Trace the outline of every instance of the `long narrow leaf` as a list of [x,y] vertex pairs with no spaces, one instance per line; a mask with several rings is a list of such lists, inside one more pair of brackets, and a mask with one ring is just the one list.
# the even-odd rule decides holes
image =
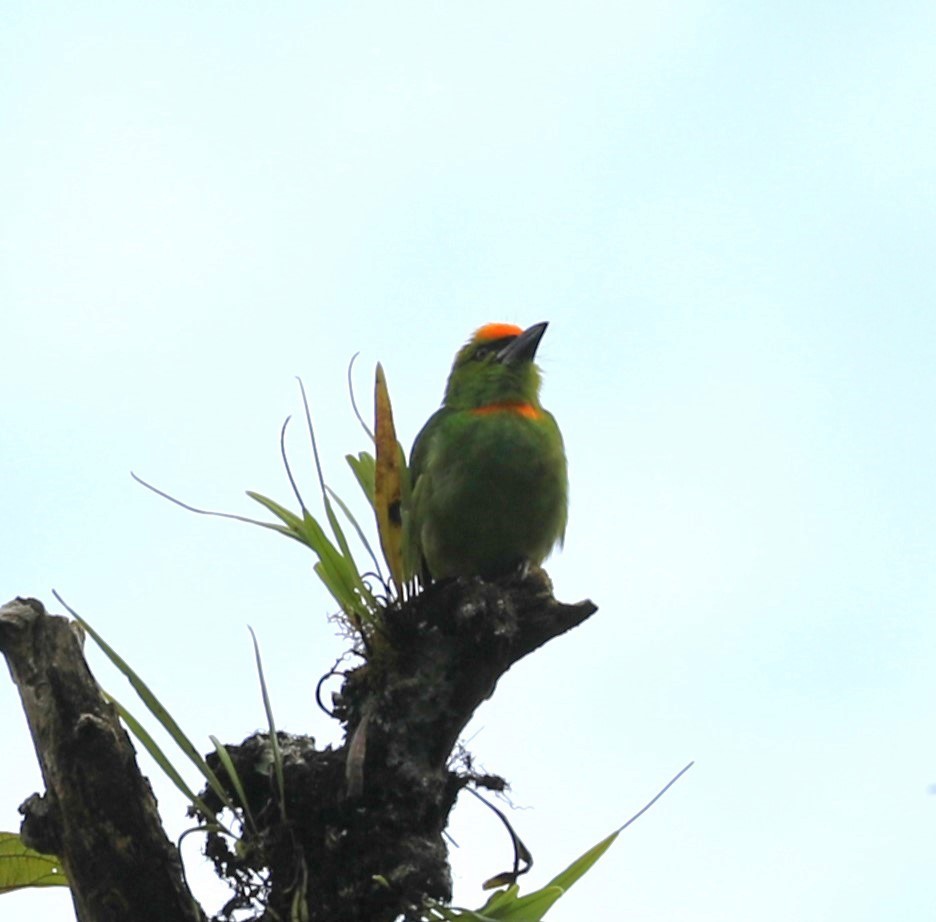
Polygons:
[[245,491],[249,497],[262,505],[282,520],[289,529],[297,533],[300,531],[302,520],[301,518],[271,499],[253,491]]
[[215,747],[216,753],[228,776],[237,795],[245,818],[252,831],[256,834],[257,830],[240,776],[227,749],[215,735],[208,735]]
[[[115,707],[121,719],[177,788],[199,811],[213,822],[218,823],[218,819],[214,811],[210,808],[191,790],[165,753],[139,721],[114,697],[106,693],[106,697]],[[227,801],[226,805],[233,810],[233,804]]]
[[229,519],[259,526],[265,528],[283,532],[282,526],[235,514],[202,509],[183,502],[150,484],[131,471],[131,477],[140,484],[151,491],[188,511],[201,515]]
[[[311,514],[306,514],[300,526],[301,532],[309,544],[323,561],[334,568],[339,572],[346,574],[349,558],[344,556],[328,536],[319,522]],[[354,579],[348,579],[348,588],[352,589],[354,585]],[[350,561],[353,565],[353,557]]]
[[507,908],[515,903],[519,896],[519,885],[514,883],[505,889],[493,893],[486,902],[477,912],[488,917],[493,917],[494,913],[503,911]]
[[324,580],[346,612],[358,614],[368,618],[368,611],[359,612],[358,593],[364,593],[366,589],[352,559],[345,558],[331,541],[317,521],[311,515],[307,515],[302,526],[306,541],[318,553],[321,569],[327,576]]
[[352,559],[346,558],[338,548],[333,544],[316,519],[305,508],[301,518],[270,498],[248,490],[248,495],[286,523],[288,534],[308,547],[318,556],[322,567],[314,567],[330,592],[344,611],[357,613],[359,617],[367,617],[367,612],[360,611],[359,595],[366,597],[366,588]]
[[343,581],[330,569],[320,561],[314,564],[313,569],[338,604],[342,611],[353,623],[357,629],[365,619],[360,612],[360,608],[355,597],[347,593]]
[[290,922],[308,922],[309,918],[308,898],[308,871],[304,857],[301,857],[299,880],[293,892],[290,910]]
[[495,916],[498,922],[539,922],[556,901],[564,894],[562,888],[554,886],[548,886],[519,899],[508,909],[502,913]]
[[182,751],[198,769],[214,792],[223,800],[227,797],[224,787],[197,749],[178,724],[145,683],[137,674],[95,630],[68,605],[54,589],[53,594],[57,599],[94,640],[119,671],[124,674],[149,711],[163,727]]
[[[341,554],[328,537],[315,518],[305,510],[302,518],[296,515],[270,498],[248,490],[249,496],[279,517],[288,527],[292,536],[299,540],[312,550],[324,564],[327,572],[337,578],[345,572]],[[352,594],[353,581],[342,578],[341,582],[347,591],[342,594],[346,597]]]
[[279,745],[272,707],[264,675],[259,646],[255,633],[252,628],[248,626],[253,642],[256,662],[264,707],[267,716],[273,761],[278,790],[281,816],[284,822],[287,820],[286,813],[285,788],[282,755]]
[[328,573],[339,582],[347,603],[344,607],[347,612],[356,614],[363,622],[372,620],[377,610],[377,604],[370,590],[361,577],[354,560],[349,551],[347,556],[334,546],[316,520],[310,516],[304,525],[321,548],[320,561]]
[[356,456],[350,454],[346,455],[346,459],[361,488],[373,508],[374,502],[376,460],[370,453],[362,451]]
[[[307,397],[302,381],[299,378],[299,383],[316,470],[327,520],[335,538],[337,559],[332,553],[333,546],[330,540],[323,546],[331,559],[327,560],[324,554],[320,554],[320,561],[329,577],[325,582],[331,588],[336,582],[344,587],[343,595],[348,603],[341,603],[345,611],[364,621],[371,621],[377,608],[372,595],[362,580],[355,564],[351,550],[330,499],[325,481]],[[317,522],[306,512],[304,525],[309,527],[311,522],[324,535]],[[365,604],[358,604],[359,598]]]
[[539,922],[552,905],[579,879],[589,870],[614,842],[619,834],[657,802],[694,763],[690,762],[675,776],[642,808],[620,827],[600,842],[588,850],[542,888],[522,897],[518,897],[518,886],[515,884],[492,895],[483,907],[473,913],[460,910],[453,910],[433,903],[433,908],[449,920],[470,920],[474,922],[493,920],[497,922]]
[[374,440],[374,435],[367,425],[358,409],[354,393],[352,374],[354,363],[360,353],[355,353],[352,357],[348,365],[347,378],[349,394],[354,414],[364,431],[373,442]]
[[405,471],[402,461],[402,454],[396,436],[388,388],[382,366],[378,362],[375,375],[375,441],[376,459],[374,502],[380,544],[399,598],[403,596],[402,500],[402,481]]
[[311,413],[304,387],[300,378],[300,387],[317,473],[327,519],[343,555],[348,559],[352,558],[350,549],[328,496],[313,426],[311,417]]
[[434,903],[428,906],[429,922],[497,922],[479,911],[474,911],[446,906],[439,903]]
[[607,850],[620,833],[648,810],[691,768],[694,763],[690,762],[679,772],[642,808],[614,832],[583,854],[567,868],[555,877],[548,883],[547,887],[558,886],[564,891],[570,887],[588,871]]
[[361,527],[347,506],[334,490],[329,487],[328,491],[330,495],[338,505],[354,529],[358,537],[371,559],[377,573],[380,571],[379,563]]
[[551,881],[548,886],[556,886],[564,891],[584,875],[610,847],[620,834],[620,830],[617,830],[588,850]]

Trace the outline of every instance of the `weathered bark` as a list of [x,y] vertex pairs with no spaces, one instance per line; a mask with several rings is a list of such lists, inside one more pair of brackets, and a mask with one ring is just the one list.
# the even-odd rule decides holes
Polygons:
[[33,599],[17,599],[0,608],[0,646],[19,691],[46,785],[45,796],[34,795],[23,804],[22,838],[29,847],[58,856],[68,876],[78,922],[198,922],[205,917],[184,884],[179,856],[162,829],[153,792],[137,766],[134,750],[113,706],[103,696],[85,661],[75,625],[64,617],[47,615],[41,603]]
[[[451,897],[451,879],[443,831],[459,791],[468,784],[499,790],[502,779],[475,776],[468,765],[454,766],[451,753],[471,716],[511,665],[550,639],[580,624],[596,610],[591,602],[565,606],[554,600],[547,575],[537,568],[524,577],[491,582],[468,578],[437,584],[405,604],[390,607],[370,635],[361,665],[345,674],[340,693],[334,696],[334,715],[346,728],[343,746],[318,750],[311,738],[279,733],[286,801],[280,801],[267,734],[257,734],[228,749],[243,786],[251,816],[237,849],[221,836],[209,834],[207,852],[236,892],[228,910],[251,908],[263,922],[288,918],[303,903],[310,922],[391,922],[401,916],[417,919],[425,897],[443,901]],[[37,805],[30,806],[23,830],[33,847],[60,855],[72,881],[80,922],[129,919],[168,922],[202,918],[179,875],[178,858],[159,826],[151,791],[138,772],[130,745],[111,707],[102,699],[67,620],[46,615],[38,602],[18,600],[0,610],[0,642],[24,701],[48,791],[41,803],[49,820],[39,828]],[[222,809],[216,794],[207,789],[201,796],[213,809]],[[207,759],[222,778],[228,777],[216,756]]]
[[[547,574],[536,569],[525,578],[493,582],[464,579],[437,584],[408,603],[388,610],[364,663],[346,675],[340,694],[335,696],[335,716],[345,724],[345,742],[339,749],[316,750],[313,740],[279,734],[284,756],[287,824],[280,823],[270,780],[256,783],[248,795],[254,815],[265,818],[241,865],[270,868],[269,914],[261,918],[286,917],[297,892],[306,898],[311,922],[391,922],[400,916],[417,919],[424,896],[443,901],[451,898],[451,879],[443,831],[459,791],[469,782],[500,789],[501,778],[479,778],[450,764],[454,745],[478,705],[493,693],[497,681],[515,662],[550,639],[581,623],[596,610],[591,602],[563,606],[553,598]],[[269,765],[268,737],[261,733],[230,749],[241,778],[259,779],[258,766]],[[215,844],[229,874],[240,862],[216,840]]]

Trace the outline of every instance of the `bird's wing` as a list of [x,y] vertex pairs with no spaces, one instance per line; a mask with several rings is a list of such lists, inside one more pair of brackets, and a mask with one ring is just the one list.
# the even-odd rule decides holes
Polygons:
[[450,412],[443,408],[431,416],[415,438],[409,459],[409,501],[403,511],[404,529],[404,569],[409,576],[419,574],[425,579],[426,571],[422,555],[420,536],[420,524],[425,504],[423,495],[426,489],[425,483],[417,490],[421,476],[425,471],[433,433],[442,419]]

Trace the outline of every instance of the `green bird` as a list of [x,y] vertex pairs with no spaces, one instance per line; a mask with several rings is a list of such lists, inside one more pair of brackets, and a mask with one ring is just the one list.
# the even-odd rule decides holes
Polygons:
[[533,360],[548,323],[542,322],[523,330],[513,324],[493,323],[482,326],[456,355],[441,408],[430,418],[415,439],[410,458],[411,498],[406,530],[411,568],[420,569],[424,580],[464,576],[493,577],[542,563],[556,543],[562,543],[567,521],[568,493],[567,465],[561,433],[553,416],[539,403],[541,372]]

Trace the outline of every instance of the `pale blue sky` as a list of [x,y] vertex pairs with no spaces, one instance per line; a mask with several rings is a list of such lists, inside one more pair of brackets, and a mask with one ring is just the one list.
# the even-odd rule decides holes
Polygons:
[[[365,404],[373,362],[384,363],[406,445],[438,403],[452,354],[485,321],[551,322],[541,348],[545,400],[565,431],[573,502],[565,550],[548,563],[560,599],[594,598],[598,616],[513,669],[470,727],[478,762],[512,781],[516,828],[535,854],[534,887],[633,813],[690,758],[698,764],[548,916],[554,922],[593,918],[727,922],[926,921],[935,918],[936,646],[936,435],[936,105],[936,8],[930,3],[777,4],[289,3],[7,3],[0,9],[0,511],[0,596],[64,594],[150,681],[196,739],[238,740],[264,724],[245,624],[258,630],[280,726],[330,741],[336,736],[313,702],[314,683],[343,647],[326,619],[331,606],[300,547],[257,530],[189,515],[134,485],[130,468],[190,502],[250,514],[245,488],[288,500],[276,443],[282,418],[300,410],[294,375],[308,386],[330,482],[357,500],[341,457],[366,446],[345,398],[346,362],[359,350],[358,387]],[[498,821],[470,801],[455,812],[457,899],[478,906],[478,883],[511,861]],[[0,830],[17,828],[16,807],[40,782],[13,686],[0,682]],[[64,893],[3,896],[4,922],[72,919]],[[174,836],[185,828],[181,804],[148,762]],[[290,449],[311,501],[315,488],[298,425]],[[126,699],[131,693],[91,650],[101,680]],[[190,837],[191,875],[206,892]]]

